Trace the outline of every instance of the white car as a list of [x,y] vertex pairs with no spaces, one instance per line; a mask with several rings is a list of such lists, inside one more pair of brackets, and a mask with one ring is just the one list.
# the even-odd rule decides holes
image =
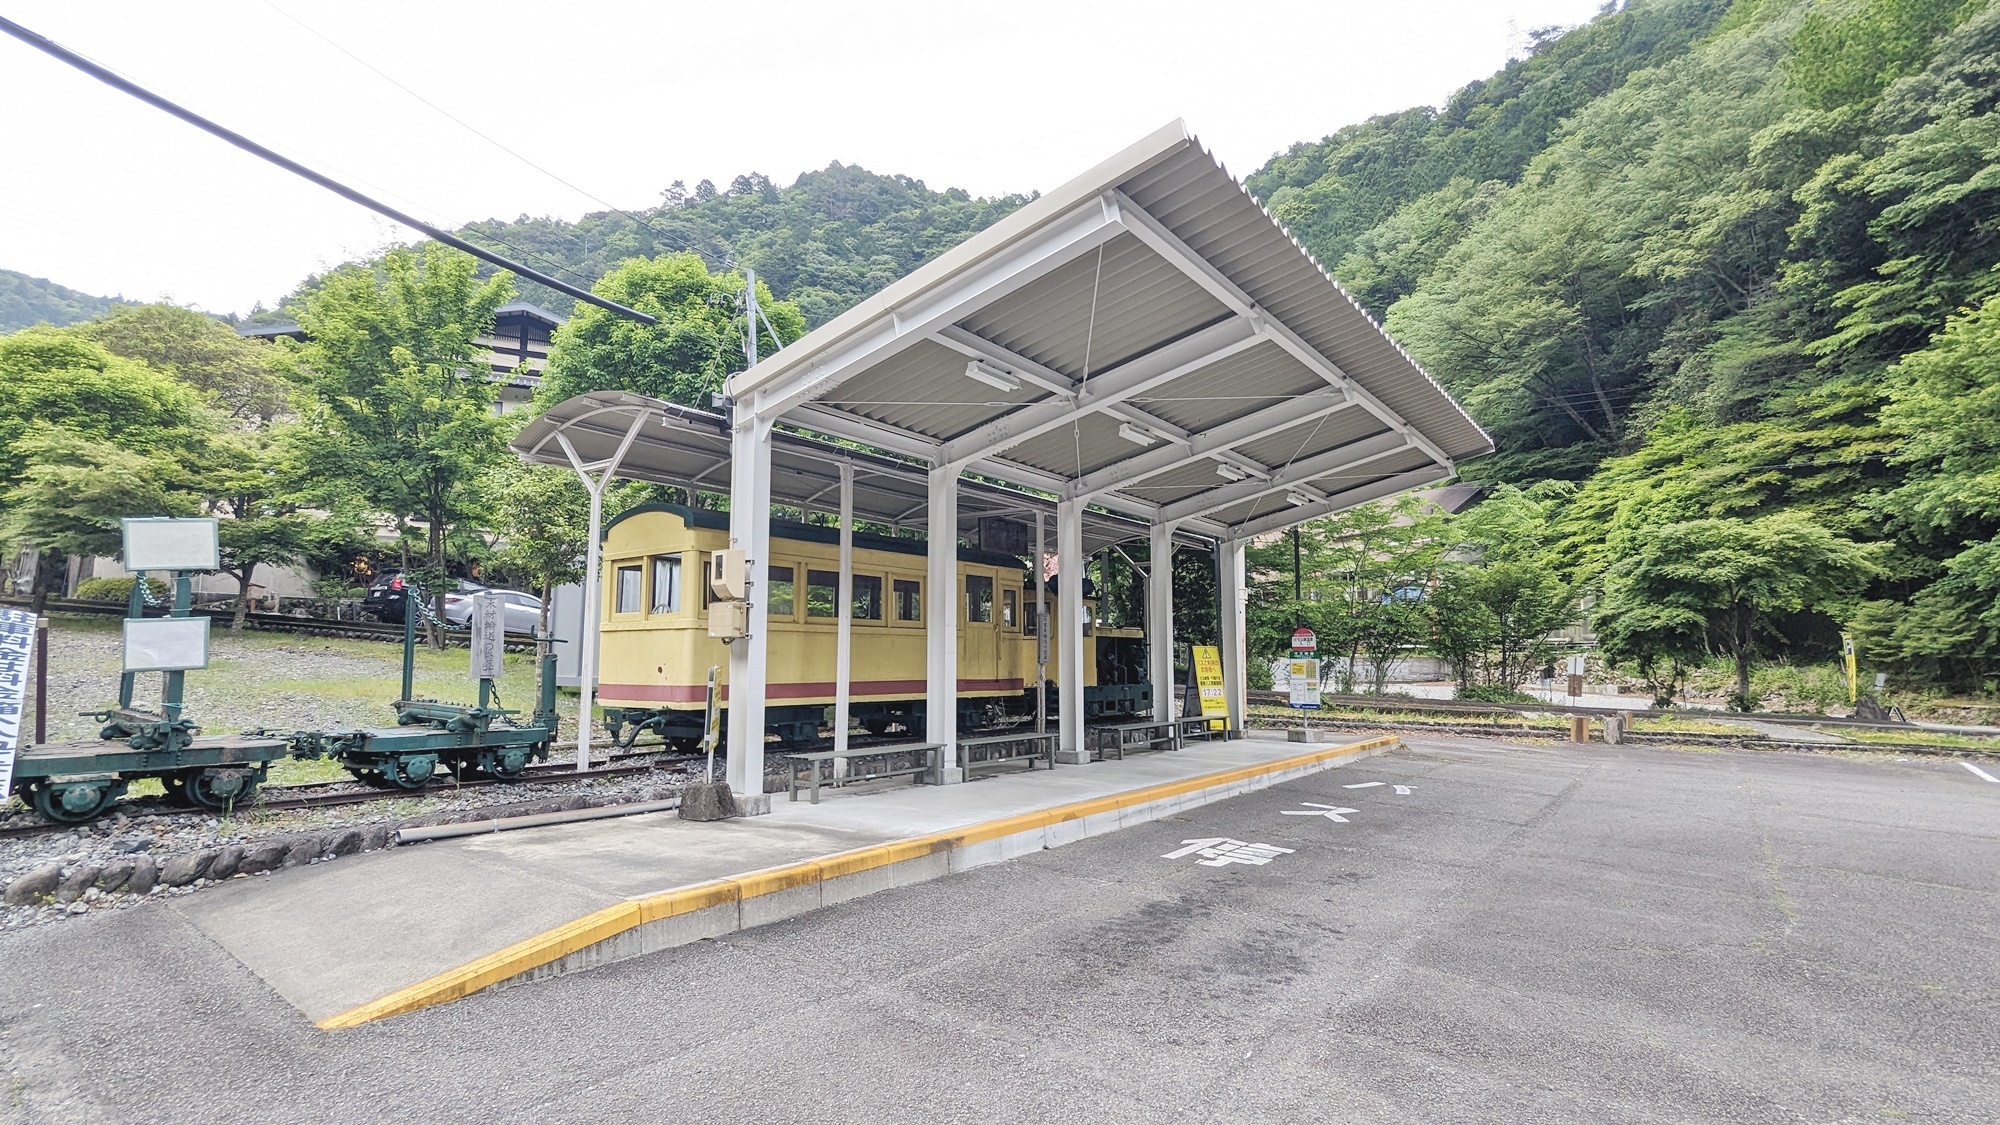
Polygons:
[[473,609],[472,598],[476,596],[492,596],[501,598],[505,603],[503,616],[505,632],[532,635],[539,626],[542,604],[538,597],[516,591],[491,589],[477,592],[457,592],[446,594],[445,617],[453,625],[464,626],[469,623]]

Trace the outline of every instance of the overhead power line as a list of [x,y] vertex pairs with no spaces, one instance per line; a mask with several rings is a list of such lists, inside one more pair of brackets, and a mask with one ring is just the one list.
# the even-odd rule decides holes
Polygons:
[[653,317],[506,258],[367,196],[140,86],[102,66],[4,17],[0,17],[0,30],[110,86],[151,105],[237,147],[373,211],[496,266],[580,300],[649,325],[656,323]]
[[658,226],[644,216],[623,209],[543,166],[439,105],[270,0],[264,0],[266,6],[417,101],[536,172],[602,206],[612,213],[623,216],[651,231],[670,246],[696,254],[712,267],[721,269],[733,264],[726,258],[718,263],[685,236]]

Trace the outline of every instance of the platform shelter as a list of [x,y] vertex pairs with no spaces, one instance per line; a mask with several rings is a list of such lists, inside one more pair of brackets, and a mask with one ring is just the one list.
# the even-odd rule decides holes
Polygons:
[[[1036,200],[727,382],[727,417],[689,412],[637,396],[589,395],[560,405],[525,430],[514,446],[528,460],[571,465],[593,482],[594,498],[612,475],[728,481],[731,547],[746,552],[754,576],[769,553],[771,506],[843,495],[842,510],[880,521],[889,512],[928,531],[926,741],[943,745],[947,779],[957,777],[957,533],[979,512],[1052,508],[1058,577],[1082,574],[1088,544],[1144,536],[1156,561],[1177,541],[1210,542],[1219,551],[1224,669],[1234,727],[1245,715],[1245,545],[1300,522],[1450,478],[1458,461],[1491,451],[1490,439],[1177,121]],[[762,776],[767,622],[753,588],[747,637],[730,644],[729,780],[738,792],[756,792]],[[1171,566],[1151,566],[1146,597],[1154,706],[1164,720],[1173,706]],[[1083,760],[1082,629],[1060,630],[1059,758]],[[1057,621],[1082,620],[1083,582],[1059,580]],[[586,612],[586,660],[590,660],[596,613]],[[830,487],[825,458],[848,458]]]

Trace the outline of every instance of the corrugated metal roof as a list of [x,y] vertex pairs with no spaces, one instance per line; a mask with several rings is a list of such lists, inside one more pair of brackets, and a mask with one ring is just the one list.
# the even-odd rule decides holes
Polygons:
[[[1259,533],[1289,513],[1304,519],[1393,486],[1432,483],[1450,476],[1456,460],[1490,451],[1491,442],[1464,412],[1176,122],[1027,205],[728,383],[738,410],[881,446],[916,460],[947,464],[1220,538]],[[967,362],[976,356],[1004,385],[967,376]]]
[[[722,495],[729,489],[730,448],[725,417],[628,392],[598,391],[565,400],[529,423],[510,447],[530,463],[567,467],[572,465],[556,436],[566,437],[586,465],[611,458],[636,419],[642,426],[621,462],[617,476]],[[775,505],[829,513],[838,511],[839,464],[855,466],[855,513],[859,519],[908,531],[927,531],[928,468],[907,459],[867,452],[780,430],[773,436],[772,497]],[[1055,505],[1044,496],[976,479],[960,484],[959,534],[975,539],[981,519],[1001,517],[1031,525],[1037,512],[1053,517]],[[1087,551],[1144,537],[1147,525],[1131,517],[1090,511],[1083,526]],[[1053,518],[1047,523],[1050,548],[1055,543]]]

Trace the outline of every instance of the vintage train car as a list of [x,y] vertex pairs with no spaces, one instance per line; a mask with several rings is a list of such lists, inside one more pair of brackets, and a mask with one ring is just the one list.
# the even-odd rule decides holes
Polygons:
[[[711,556],[727,547],[728,516],[674,505],[644,505],[621,514],[604,528],[599,693],[612,732],[624,743],[649,730],[685,748],[699,739],[708,668],[721,668],[723,703],[727,706],[727,651],[706,629]],[[838,605],[838,531],[832,528],[773,519],[771,555],[755,596],[769,600],[767,732],[793,745],[814,741],[833,701]],[[927,575],[925,542],[858,533],[854,536],[851,713],[870,732],[923,729],[926,674]],[[1027,565],[1015,556],[960,548],[957,579],[960,730],[979,729],[1032,710],[1037,667],[1033,594]],[[1098,645],[1086,644],[1085,690],[1096,686]],[[1134,694],[1132,685],[1120,685],[1121,700]]]

